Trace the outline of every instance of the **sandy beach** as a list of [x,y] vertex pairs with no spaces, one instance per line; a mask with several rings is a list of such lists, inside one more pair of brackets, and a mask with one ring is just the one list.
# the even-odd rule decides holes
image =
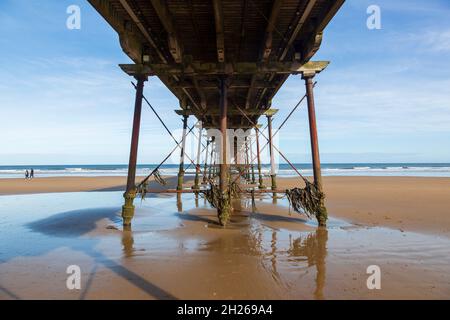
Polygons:
[[[155,194],[143,201],[136,200],[136,214],[131,230],[122,230],[120,210],[125,179],[120,177],[82,178],[38,178],[32,181],[6,179],[0,181],[0,239],[6,249],[0,250],[0,299],[381,299],[446,299],[450,297],[449,213],[450,185],[448,179],[432,178],[401,178],[327,177],[324,181],[330,218],[328,229],[317,228],[316,222],[291,211],[286,199],[277,199],[276,206],[268,195],[259,197],[256,202],[256,212],[252,212],[251,202],[246,198],[235,204],[240,210],[235,212],[228,227],[224,229],[217,224],[216,211],[201,197],[197,199],[192,195]],[[382,290],[368,290],[366,268],[374,263],[382,269]],[[78,265],[82,272],[81,290],[67,290],[66,285],[68,265]],[[292,187],[298,182],[294,179],[279,179],[279,188]],[[167,179],[172,186],[175,179]]]
[[[341,218],[353,223],[371,226],[384,226],[406,231],[416,231],[436,234],[450,237],[450,178],[400,177],[324,177],[324,187],[327,198],[326,204],[332,217]],[[126,177],[57,177],[53,178],[38,178],[28,181],[21,179],[0,179],[0,195],[94,191],[123,191],[126,181]],[[299,185],[299,180],[295,178],[278,178],[278,185],[279,189],[291,188]],[[175,188],[175,178],[166,178],[169,188]],[[161,189],[160,184],[152,183],[150,187],[154,189]],[[190,186],[192,181],[186,179],[186,187]],[[266,180],[266,185],[270,184]]]

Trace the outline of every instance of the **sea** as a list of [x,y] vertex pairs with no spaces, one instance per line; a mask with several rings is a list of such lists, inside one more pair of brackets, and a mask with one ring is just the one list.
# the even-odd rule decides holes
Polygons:
[[[404,176],[427,177],[450,177],[450,163],[322,163],[322,176]],[[46,165],[10,166],[6,165],[0,166],[0,179],[5,178],[19,178],[24,177],[26,170],[34,169],[35,177],[68,177],[72,176],[81,177],[106,176],[127,176],[127,165],[122,164],[116,165],[100,165]],[[281,177],[292,177],[298,175],[289,164],[278,164],[277,175]],[[162,175],[175,176],[178,172],[179,166],[171,164],[161,166],[160,171]],[[296,163],[294,165],[301,174],[305,176],[312,176],[312,168],[311,164]],[[157,165],[153,164],[139,164],[137,170],[137,175],[144,176],[150,173]],[[270,172],[270,165],[262,165],[262,172],[266,177]],[[186,175],[195,175],[194,166],[186,167]]]

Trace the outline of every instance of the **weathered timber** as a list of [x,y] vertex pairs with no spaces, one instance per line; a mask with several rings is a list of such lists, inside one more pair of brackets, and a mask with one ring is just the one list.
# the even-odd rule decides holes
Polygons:
[[270,74],[299,74],[311,72],[317,73],[325,69],[330,61],[310,61],[304,64],[297,62],[276,62],[260,63],[256,62],[218,63],[192,62],[188,64],[148,64],[142,65],[136,70],[136,64],[121,64],[120,66],[125,73],[132,75],[142,70],[150,75],[159,76],[166,76],[170,75],[181,76],[217,76],[226,75],[230,76],[237,75]]

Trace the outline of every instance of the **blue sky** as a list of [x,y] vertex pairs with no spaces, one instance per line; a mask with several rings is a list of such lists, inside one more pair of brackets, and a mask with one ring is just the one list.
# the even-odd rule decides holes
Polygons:
[[[317,76],[316,102],[322,162],[450,162],[450,2],[446,0],[398,0],[348,0],[326,30],[322,47],[314,59],[333,61],[327,70]],[[134,97],[129,78],[118,69],[117,64],[130,62],[120,48],[117,36],[102,18],[85,1],[25,0],[1,0],[0,8],[0,165],[29,164],[65,164],[126,163],[128,158]],[[306,109],[304,105],[288,123],[280,136],[280,147],[291,160],[297,162],[311,162]],[[144,108],[139,163],[157,163],[172,147],[172,143],[149,110]],[[145,90],[146,95],[172,129],[180,128],[181,123],[173,111],[179,103],[157,79],[150,79]],[[282,110],[274,121],[276,127],[304,93],[304,83],[297,75],[289,79],[273,102],[273,106]],[[382,15],[382,30],[370,30],[366,28],[367,7],[372,4],[380,5]],[[66,29],[67,7],[73,4],[81,6],[82,30]]]

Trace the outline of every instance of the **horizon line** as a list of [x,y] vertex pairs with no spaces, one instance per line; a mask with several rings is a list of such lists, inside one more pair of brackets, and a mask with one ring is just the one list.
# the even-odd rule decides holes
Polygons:
[[[111,164],[105,163],[99,163],[71,164],[64,163],[60,164],[0,164],[0,167],[9,167],[7,166],[14,167],[12,166],[19,167],[25,167],[54,166],[96,166],[94,165],[101,166],[128,166],[128,164],[112,163]],[[421,162],[403,162],[396,161],[392,162],[322,162],[321,165],[334,164],[450,164],[450,162],[425,162],[427,161]],[[149,165],[153,166],[160,165],[160,163],[141,163],[136,166],[145,166]],[[292,164],[307,165],[313,165],[309,161],[308,163],[304,162],[292,162]],[[179,166],[179,164],[162,164],[167,165]],[[281,162],[277,164],[283,164],[290,165],[286,162]],[[261,165],[270,165],[270,163],[261,163]],[[199,164],[204,164],[203,162]],[[184,165],[188,165],[187,163]]]

